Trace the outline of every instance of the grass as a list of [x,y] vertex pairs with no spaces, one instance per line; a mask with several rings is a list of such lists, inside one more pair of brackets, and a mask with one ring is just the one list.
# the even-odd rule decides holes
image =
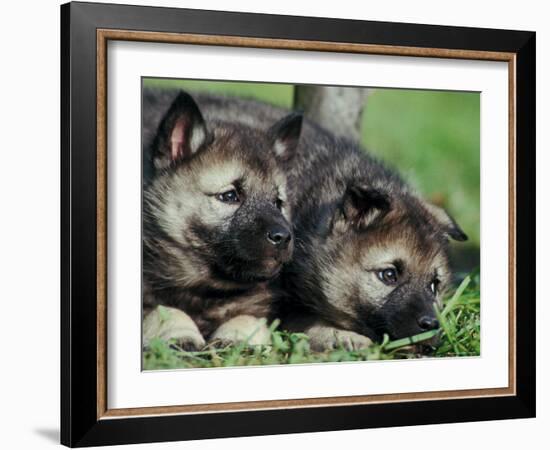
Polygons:
[[272,342],[270,346],[249,347],[245,343],[219,348],[209,346],[197,352],[187,352],[170,342],[154,339],[143,354],[143,370],[187,368],[198,368],[271,365],[276,364],[306,364],[328,362],[342,362],[415,358],[420,357],[415,344],[431,338],[436,334],[440,334],[440,343],[430,356],[435,357],[480,356],[480,286],[479,273],[475,272],[465,277],[458,287],[444,299],[442,307],[437,313],[441,326],[440,331],[431,331],[412,337],[391,341],[386,337],[383,343],[373,345],[364,350],[348,351],[342,347],[332,351],[314,352],[310,350],[308,337],[301,333],[289,333],[280,329],[276,320],[271,326]]

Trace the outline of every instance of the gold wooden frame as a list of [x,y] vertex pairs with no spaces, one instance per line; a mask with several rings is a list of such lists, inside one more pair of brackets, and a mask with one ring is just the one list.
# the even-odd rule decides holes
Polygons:
[[[240,37],[103,29],[97,29],[97,249],[97,415],[97,419],[174,414],[210,413],[329,406],[336,406],[413,401],[507,396],[516,395],[516,241],[516,135],[516,53],[380,45]],[[109,40],[243,47],[389,55],[499,61],[508,62],[509,82],[509,233],[508,237],[509,257],[509,356],[508,387],[502,388],[438,391],[414,393],[370,395],[242,402],[115,409],[107,409],[107,370],[106,363],[107,341],[107,304],[106,291],[107,269],[107,231],[106,227],[107,197],[107,113],[107,44]]]

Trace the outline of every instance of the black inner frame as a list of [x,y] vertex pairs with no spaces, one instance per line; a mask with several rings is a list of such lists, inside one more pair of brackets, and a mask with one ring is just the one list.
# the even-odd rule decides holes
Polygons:
[[[535,85],[535,32],[301,17],[88,3],[69,3],[61,6],[61,322],[61,443],[70,446],[83,446],[338,430],[379,427],[535,417]],[[516,297],[516,378],[517,392],[516,396],[473,398],[271,410],[108,419],[97,420],[97,312],[96,148],[96,32],[98,28],[321,41],[505,52],[516,53],[516,190],[517,194],[516,213]]]

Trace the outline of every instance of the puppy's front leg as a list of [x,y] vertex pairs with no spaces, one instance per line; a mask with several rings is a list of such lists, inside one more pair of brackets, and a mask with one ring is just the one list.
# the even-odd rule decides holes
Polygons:
[[271,342],[271,335],[265,318],[259,318],[248,315],[239,315],[220,325],[212,335],[210,340],[218,340],[224,343],[229,342],[233,343],[246,342],[250,345],[269,345]]
[[143,323],[143,345],[148,346],[152,338],[159,338],[165,340],[175,340],[177,345],[188,351],[200,349],[205,346],[205,341],[194,321],[184,312],[176,308],[162,306],[158,306],[145,317]]
[[324,325],[316,324],[306,329],[305,333],[310,337],[310,346],[313,351],[320,351],[333,350],[341,346],[342,346],[349,351],[363,349],[369,347],[373,342],[367,337],[352,331],[344,330]]

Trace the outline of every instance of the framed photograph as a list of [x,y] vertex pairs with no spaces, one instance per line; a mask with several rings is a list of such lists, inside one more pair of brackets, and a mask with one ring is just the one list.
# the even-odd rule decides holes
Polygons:
[[535,32],[69,2],[61,7],[61,175],[62,228],[61,407],[61,442],[70,447],[535,417]]

